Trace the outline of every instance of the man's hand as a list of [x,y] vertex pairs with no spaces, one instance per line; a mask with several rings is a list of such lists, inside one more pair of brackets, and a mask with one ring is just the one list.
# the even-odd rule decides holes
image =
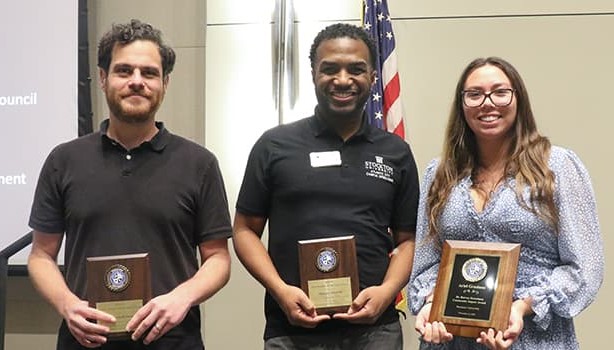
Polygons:
[[340,319],[345,320],[351,323],[360,324],[374,324],[377,320],[390,304],[395,294],[391,295],[387,289],[381,286],[373,286],[362,290],[353,301],[346,313],[338,313],[333,315],[333,319]]
[[308,328],[313,328],[323,321],[331,319],[329,315],[317,315],[316,309],[314,304],[300,288],[290,285],[286,285],[282,290],[275,295],[277,301],[292,325]]
[[[93,308],[89,307],[87,301],[80,300],[75,297],[64,304],[62,311],[62,315],[66,322],[70,332],[81,345],[88,348],[95,348],[105,344],[107,340],[106,336],[109,331],[109,327],[103,325],[101,322],[107,323],[107,324],[116,322],[116,318],[111,315]],[[91,322],[96,320],[98,323]]]
[[63,238],[63,233],[46,233],[35,230],[33,234],[32,248],[28,260],[28,270],[32,283],[41,296],[51,304],[64,319],[70,332],[81,345],[88,348],[94,348],[106,343],[109,328],[100,323],[110,324],[116,322],[115,318],[109,314],[89,307],[87,302],[80,299],[69,289],[62,274],[59,269],[56,262]]
[[128,323],[125,329],[130,332],[133,330],[132,339],[137,340],[144,336],[143,343],[147,345],[156,340],[183,321],[191,306],[189,298],[182,296],[175,290],[168,293],[154,298],[138,310]]

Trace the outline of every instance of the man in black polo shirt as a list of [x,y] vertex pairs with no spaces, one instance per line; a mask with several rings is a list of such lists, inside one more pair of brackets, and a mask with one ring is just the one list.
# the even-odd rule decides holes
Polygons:
[[[402,349],[401,329],[394,305],[395,297],[408,281],[412,264],[419,187],[415,161],[408,145],[397,136],[368,125],[363,111],[374,79],[374,44],[363,29],[347,24],[334,24],[321,31],[315,38],[310,54],[313,81],[318,102],[314,116],[286,125],[279,126],[264,133],[254,146],[250,154],[236,208],[233,239],[237,255],[248,270],[266,289],[265,305],[266,327],[264,335],[266,349]],[[299,267],[297,240],[344,236],[349,234],[355,235],[359,271],[360,291],[347,312],[330,315],[317,315],[313,303],[299,287]],[[268,252],[260,240],[267,220],[269,225]]]
[[[203,349],[199,305],[223,287],[229,278],[230,262],[227,245],[231,230],[227,201],[220,170],[214,155],[199,145],[171,133],[155,120],[155,114],[163,99],[175,61],[175,52],[161,40],[161,32],[148,24],[133,20],[126,24],[115,25],[102,38],[98,47],[101,86],[108,103],[110,115],[101,125],[100,131],[58,146],[48,156],[40,175],[29,222],[34,231],[33,245],[28,265],[30,275],[37,290],[51,303],[64,319],[59,331],[57,348],[63,350],[95,348],[124,350],[129,349],[190,350]],[[125,327],[132,333],[132,340],[111,340],[106,338],[110,328],[98,322],[116,322],[114,316],[88,306],[86,295],[86,257],[141,253],[149,253],[153,299],[137,311]],[[64,234],[66,238],[65,259],[65,279],[55,263]],[[202,262],[199,268],[197,248]]]

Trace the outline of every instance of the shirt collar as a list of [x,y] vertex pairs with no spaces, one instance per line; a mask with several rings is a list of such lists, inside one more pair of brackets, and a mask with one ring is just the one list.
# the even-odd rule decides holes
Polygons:
[[[316,105],[314,114],[308,121],[313,133],[315,137],[319,137],[325,135],[332,135],[339,137],[334,130],[330,128],[324,120],[320,110]],[[365,112],[363,112],[362,120],[361,125],[359,129],[350,139],[359,138],[363,138],[368,141],[373,143],[372,126],[368,124]]]
[[[170,134],[162,122],[156,120],[155,125],[158,131],[150,141],[142,142],[144,143],[140,146],[148,144],[151,149],[157,152],[162,152],[167,145],[170,139]],[[115,141],[108,137],[107,133],[109,125],[109,119],[106,119],[100,123],[100,132],[102,137],[108,141],[115,142]]]

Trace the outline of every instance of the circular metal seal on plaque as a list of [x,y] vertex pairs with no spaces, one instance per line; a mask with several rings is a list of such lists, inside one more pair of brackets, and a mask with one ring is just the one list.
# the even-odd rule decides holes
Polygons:
[[129,269],[125,266],[120,264],[115,264],[108,269],[105,276],[105,285],[110,291],[115,292],[120,292],[126,289],[130,285],[131,279],[131,273]]
[[470,282],[477,282],[481,280],[486,276],[488,268],[486,261],[478,257],[473,257],[465,262],[462,267],[462,274],[465,279]]
[[317,255],[316,262],[316,268],[322,272],[331,272],[337,267],[338,263],[338,257],[337,252],[333,249],[329,247],[325,247],[320,250]]

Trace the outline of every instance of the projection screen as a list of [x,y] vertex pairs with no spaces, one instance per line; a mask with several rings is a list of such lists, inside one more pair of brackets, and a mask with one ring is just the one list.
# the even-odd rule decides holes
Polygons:
[[[28,220],[33,195],[42,163],[54,146],[77,136],[77,10],[78,4],[76,0],[2,0],[0,4],[0,43],[2,43],[0,61],[0,169],[0,251],[29,231]],[[29,246],[8,261],[12,265],[26,264]]]

